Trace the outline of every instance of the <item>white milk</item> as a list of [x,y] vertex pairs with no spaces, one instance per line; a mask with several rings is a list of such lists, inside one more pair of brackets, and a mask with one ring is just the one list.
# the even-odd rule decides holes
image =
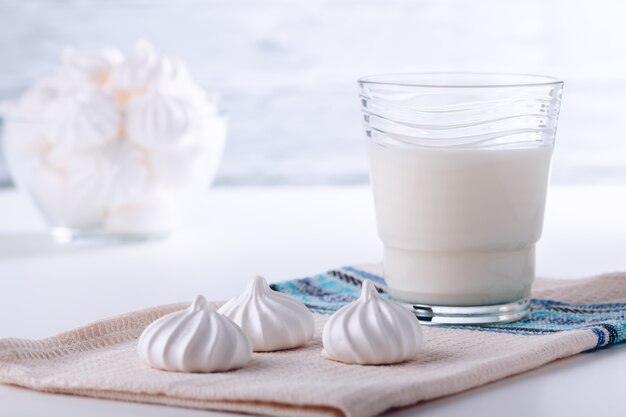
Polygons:
[[374,193],[379,235],[385,246],[385,276],[393,298],[416,303],[463,306],[508,303],[528,296],[534,276],[534,247],[541,234],[552,147],[546,146],[512,149],[459,149],[423,148],[404,146],[384,146],[371,141],[369,147],[371,180]]

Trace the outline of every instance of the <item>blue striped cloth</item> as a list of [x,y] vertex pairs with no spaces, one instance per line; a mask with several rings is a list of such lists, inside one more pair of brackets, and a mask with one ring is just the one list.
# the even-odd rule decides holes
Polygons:
[[[554,300],[533,298],[530,302],[532,315],[527,319],[511,323],[495,324],[479,326],[462,326],[464,330],[471,330],[489,332],[509,333],[532,336],[542,335],[571,330],[587,329],[597,336],[596,349],[626,341],[626,303],[576,304],[570,304]],[[344,267],[310,277],[285,281],[272,284],[273,289],[298,298],[314,312],[322,314],[331,314],[340,308],[356,299],[360,295],[362,281],[367,278],[374,283],[383,297],[388,297],[383,277],[352,267]]]

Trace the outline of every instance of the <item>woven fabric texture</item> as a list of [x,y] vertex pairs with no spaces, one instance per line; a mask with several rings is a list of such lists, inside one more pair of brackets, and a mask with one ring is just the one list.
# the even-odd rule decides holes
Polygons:
[[177,304],[153,308],[106,319],[43,340],[0,339],[0,382],[17,385],[41,391],[204,409],[230,411],[273,416],[331,416],[364,417],[377,415],[389,409],[456,393],[538,367],[554,360],[626,340],[626,274],[611,274],[579,280],[537,280],[532,301],[533,315],[526,321],[496,326],[460,328],[425,326],[425,349],[414,361],[386,366],[346,365],[322,358],[321,331],[328,314],[356,297],[363,279],[372,279],[384,293],[385,287],[376,266],[358,268],[346,267],[312,277],[273,284],[274,288],[301,298],[315,313],[316,331],[313,339],[303,347],[286,351],[254,354],[248,366],[235,371],[211,374],[184,374],[154,370],[140,363],[136,350],[137,338],[148,324],[162,315],[184,308],[188,304]]

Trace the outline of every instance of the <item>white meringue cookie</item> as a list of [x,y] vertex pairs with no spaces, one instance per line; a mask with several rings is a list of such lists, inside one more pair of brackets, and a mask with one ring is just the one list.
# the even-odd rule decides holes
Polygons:
[[193,81],[185,64],[180,59],[161,56],[153,77],[153,85],[166,94],[181,98],[192,105],[203,118],[218,115],[217,96],[208,94],[202,87]]
[[102,48],[96,49],[86,48],[82,49],[66,48],[62,52],[62,64],[69,77],[75,78],[77,82],[86,82],[100,85],[104,85],[107,81],[113,67],[121,63],[124,58],[123,54],[117,49],[109,48]]
[[28,173],[18,178],[29,183],[26,188],[35,204],[41,209],[48,221],[57,226],[72,228],[87,228],[99,225],[104,220],[104,209],[86,196],[76,193],[69,185],[66,177],[63,172],[44,163],[36,167],[31,167]]
[[38,122],[25,122],[13,120],[9,118],[5,120],[3,136],[5,141],[6,157],[8,158],[12,156],[39,158],[48,147],[42,123]]
[[324,327],[322,338],[324,349],[322,355],[330,359],[351,364],[373,365],[398,363],[415,358],[422,347],[423,339],[420,323],[412,312],[393,301],[382,299],[371,281],[364,280],[360,297],[350,304],[340,309],[329,318]]
[[45,123],[43,117],[51,104],[62,94],[72,89],[70,83],[57,71],[41,78],[16,101],[6,103],[4,136],[7,147],[7,158],[16,153],[29,158],[40,158],[45,150],[49,147],[48,138],[50,132],[49,123]]
[[244,293],[223,305],[218,312],[230,318],[241,327],[251,341],[253,350],[257,352],[272,351],[294,348],[303,345],[313,337],[314,329],[314,321],[313,316],[306,306],[296,299],[287,295],[272,290],[263,277],[256,277]]
[[197,87],[192,81],[186,66],[180,59],[163,56],[160,56],[153,75],[153,81],[157,83],[162,87],[166,88],[173,87],[181,88],[185,89],[185,87]]
[[13,121],[23,123],[31,123],[35,122],[41,125],[45,112],[52,102],[62,95],[75,90],[75,85],[65,76],[64,71],[58,70],[44,76],[39,79],[15,101],[7,103],[5,115],[8,121]]
[[242,367],[249,362],[252,352],[249,340],[240,328],[230,320],[212,310],[202,296],[198,296],[188,309],[170,314],[160,318],[149,325],[143,332],[138,342],[138,352],[141,359],[146,363],[155,368],[169,371],[190,372],[200,372],[204,373],[226,371]]
[[100,146],[114,139],[119,132],[121,116],[113,99],[99,90],[91,88],[87,88],[63,95],[54,100],[48,105],[45,113],[46,129],[46,135],[52,144],[61,147],[76,149],[86,149]]
[[150,149],[147,154],[151,170],[159,184],[169,187],[193,186],[206,187],[211,183],[214,178],[222,156],[225,142],[226,124],[222,119],[216,119],[214,125],[198,130],[194,130],[192,135],[185,139],[190,142],[188,146]]
[[129,102],[127,109],[125,129],[128,139],[136,143],[147,147],[170,146],[179,144],[190,130],[195,108],[185,101],[175,96],[165,94],[155,88],[144,94],[136,96]]
[[156,73],[159,71],[160,59],[159,55],[153,45],[144,40],[139,40],[136,45],[134,53],[128,57],[125,61],[113,68],[109,78],[108,86],[115,92],[125,94],[131,94],[143,91],[154,78]]
[[61,71],[56,71],[41,78],[28,90],[19,98],[16,108],[18,110],[11,116],[16,116],[21,119],[38,119],[42,117],[42,112],[52,101],[73,88],[73,84],[66,79]]
[[106,146],[95,150],[85,151],[73,151],[58,148],[50,151],[47,158],[48,163],[63,170],[67,178],[68,185],[74,193],[82,197],[87,198],[104,208],[111,209],[134,201],[149,188],[149,174],[143,153],[130,144],[118,141],[114,141]]

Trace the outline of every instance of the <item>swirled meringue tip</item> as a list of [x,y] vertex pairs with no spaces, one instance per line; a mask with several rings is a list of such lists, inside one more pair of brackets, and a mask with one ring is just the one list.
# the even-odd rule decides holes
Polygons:
[[309,309],[298,300],[288,295],[272,290],[264,278],[257,275],[252,281],[244,292],[221,307],[218,312],[231,319],[242,328],[250,340],[254,351],[259,352],[275,351],[295,348],[303,345],[313,337],[314,329],[314,321],[313,316]]
[[157,369],[169,371],[205,373],[227,371],[245,366],[251,358],[252,350],[249,340],[240,327],[224,316],[215,312],[208,304],[204,296],[197,296],[187,309],[169,314],[158,319],[149,325],[143,332],[138,341],[138,353],[141,360],[145,363]]
[[160,88],[149,88],[146,93],[133,97],[128,103],[126,111],[125,131],[129,140],[147,148],[158,146],[178,145],[181,139],[187,134],[190,129],[192,119],[197,109],[192,103],[172,95],[164,94]]
[[102,86],[106,83],[111,70],[116,65],[120,64],[124,60],[124,56],[119,50],[112,48],[82,48],[64,47],[61,53],[61,58],[62,68],[73,78],[77,81],[84,81],[93,83]]
[[199,295],[195,297],[190,306],[190,308],[193,312],[197,312],[207,307],[207,302],[205,297],[201,295]]
[[329,318],[324,327],[322,337],[323,346],[322,357],[349,364],[372,365],[394,364],[414,359],[422,348],[423,340],[421,325],[412,312],[393,301],[381,298],[374,284],[368,280],[364,280],[360,296],[352,303],[340,309]]

